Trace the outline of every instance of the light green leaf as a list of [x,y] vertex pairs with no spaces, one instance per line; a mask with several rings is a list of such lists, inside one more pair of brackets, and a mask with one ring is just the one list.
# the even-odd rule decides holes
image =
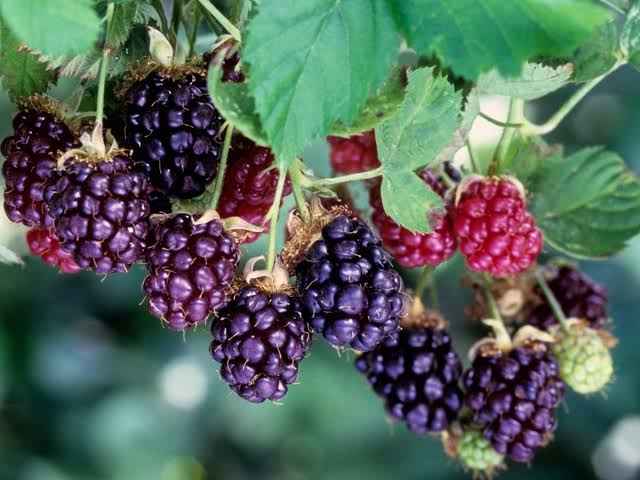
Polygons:
[[8,248],[0,244],[0,264],[17,265],[23,265],[24,263],[20,257],[14,252]]
[[394,68],[390,76],[375,94],[368,99],[364,107],[356,119],[351,125],[347,126],[340,122],[334,125],[330,133],[335,136],[347,137],[371,130],[384,121],[394,115],[400,106],[404,98],[405,91],[406,75],[403,69],[399,68]]
[[619,156],[600,148],[588,148],[566,158],[557,156],[547,159],[538,173],[532,188],[533,200],[531,208],[550,245],[559,250],[579,258],[600,258],[612,255],[623,249],[630,239],[640,233],[640,183],[637,177],[628,170]]
[[100,29],[100,20],[96,12],[93,0],[1,0],[0,5],[0,12],[11,31],[21,40],[25,42],[30,48],[51,56],[80,54],[91,50],[97,40]]
[[249,91],[246,83],[223,82],[222,77],[222,68],[219,66],[213,66],[209,68],[208,80],[209,92],[214,104],[223,117],[236,129],[259,145],[265,146],[269,145],[259,117],[255,110],[255,102]]
[[6,27],[0,17],[0,78],[4,87],[12,100],[22,97],[44,92],[48,89],[49,85],[54,82],[56,78],[54,72],[47,69],[47,65],[39,61],[35,55],[20,48],[21,43],[15,37]]
[[434,53],[457,73],[473,80],[482,73],[495,68],[503,75],[518,75],[524,62],[536,56],[548,54],[556,56],[570,55],[581,42],[598,26],[605,22],[610,16],[608,11],[588,0],[404,0],[391,2],[398,22],[407,37],[409,44],[421,54],[429,55]]
[[428,165],[434,161],[439,153],[450,143],[459,125],[462,95],[455,90],[445,77],[434,76],[432,68],[421,68],[410,73],[406,96],[403,103],[394,116],[376,128],[376,136],[379,158],[387,176],[399,171],[408,172]]
[[385,175],[382,182],[381,195],[385,212],[401,225],[409,230],[417,232],[428,233],[432,230],[428,218],[428,213],[444,208],[442,198],[437,194],[420,178],[412,172],[400,172],[391,176]]
[[594,33],[577,51],[573,59],[575,67],[574,77],[574,81],[579,82],[585,82],[604,74],[610,70],[618,60],[619,40],[618,25],[613,21],[606,23],[597,29]]
[[526,100],[533,100],[542,97],[567,85],[571,79],[573,68],[571,64],[562,65],[555,68],[537,63],[526,63],[518,76],[512,77],[504,77],[496,69],[481,75],[478,80],[477,86],[480,94],[489,94],[520,98]]
[[387,0],[261,0],[257,15],[250,21],[242,58],[249,67],[249,87],[256,101],[256,106],[269,141],[278,158],[294,158],[312,140],[326,135],[337,120],[349,125],[356,119],[367,99],[382,85],[397,54],[399,39]]
[[640,70],[640,2],[635,1],[629,10],[620,37],[620,44],[623,51],[627,56],[630,63]]

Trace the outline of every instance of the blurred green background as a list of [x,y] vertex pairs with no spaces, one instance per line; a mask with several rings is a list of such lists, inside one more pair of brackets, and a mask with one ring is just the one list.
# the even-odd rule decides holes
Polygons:
[[[181,336],[165,329],[140,306],[143,269],[103,279],[88,273],[72,276],[63,276],[30,257],[23,268],[0,265],[0,480],[123,480],[272,479],[287,480],[462,479],[470,476],[444,455],[438,440],[418,437],[387,421],[381,403],[352,366],[352,354],[338,355],[317,338],[311,356],[303,362],[300,384],[292,387],[282,404],[251,405],[236,397],[218,377],[217,365],[209,359],[207,329]],[[539,454],[533,466],[511,466],[501,479],[570,478],[625,480],[640,478],[640,327],[637,304],[640,287],[640,242],[636,241],[622,254],[608,262],[583,264],[586,270],[609,288],[615,333],[622,339],[614,354],[617,369],[616,380],[604,394],[585,398],[569,393],[560,415],[560,423],[555,442]],[[640,168],[640,73],[624,68],[592,93],[551,137],[573,149],[584,145],[605,144],[622,155],[637,172]],[[460,284],[461,263],[458,258],[438,273],[439,294],[461,355],[483,332],[465,319],[462,309],[469,296]],[[24,231],[7,222],[3,212],[0,216],[0,242],[24,253]],[[571,91],[563,90],[531,108],[532,117],[546,118]],[[473,135],[475,148],[486,149],[500,131],[479,120]],[[319,174],[328,174],[326,144],[312,147],[305,158]],[[3,138],[9,131],[13,108],[5,97],[0,97],[0,133]],[[483,99],[483,111],[504,118],[504,98]],[[263,242],[253,245],[250,254],[262,251]],[[64,84],[57,93],[66,93]]]

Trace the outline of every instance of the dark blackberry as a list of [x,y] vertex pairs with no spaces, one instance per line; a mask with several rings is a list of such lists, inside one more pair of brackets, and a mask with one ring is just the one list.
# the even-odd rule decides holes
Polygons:
[[543,343],[531,343],[506,352],[499,351],[494,349],[477,355],[472,365],[463,375],[463,383],[465,390],[465,402],[472,413],[472,421],[483,429],[484,436],[498,453],[505,455],[518,462],[528,462],[532,460],[536,450],[548,442],[556,427],[555,411],[564,396],[565,386],[559,375],[559,365]]
[[[609,319],[607,310],[608,300],[607,291],[605,287],[597,283],[585,274],[573,267],[568,265],[546,267],[548,277],[547,284],[558,301],[563,311],[567,317],[586,320],[591,328],[600,329],[604,327]],[[543,300],[541,304],[537,305],[527,317],[526,322],[541,329],[548,329],[555,326],[558,322],[549,304]],[[536,286],[536,292],[539,297],[545,299],[544,295],[540,288]]]
[[55,180],[58,154],[78,145],[76,137],[66,125],[59,118],[44,107],[38,109],[35,105],[41,100],[35,99],[32,105],[26,106],[18,112],[13,121],[14,132],[12,136],[5,138],[1,145],[0,150],[6,158],[2,168],[2,173],[5,179],[4,206],[7,216],[12,222],[21,223],[30,227],[51,228],[52,222],[44,196],[47,185]]
[[200,196],[215,176],[222,148],[222,143],[219,135],[223,120],[209,97],[205,74],[187,72],[175,77],[162,71],[154,71],[145,78],[133,84],[126,93],[125,106],[124,145],[133,150],[133,158],[137,168],[149,175],[154,187],[172,196],[184,199]]
[[216,219],[203,224],[195,224],[191,216],[186,214],[176,214],[154,228],[153,244],[149,246],[147,253],[147,266],[148,274],[142,286],[148,298],[149,311],[175,330],[182,330],[194,327],[206,321],[207,318],[227,302],[227,291],[233,280],[239,257],[239,251],[235,241],[224,231],[222,223]]
[[[275,197],[279,173],[278,169],[274,168],[274,156],[268,148],[261,147],[246,139],[238,139],[234,143],[229,156],[229,163],[225,173],[223,189],[218,205],[218,211],[222,218],[239,217],[252,224],[268,229],[265,219]],[[287,179],[283,193],[283,198],[291,193],[291,181]],[[246,235],[243,243],[251,243],[258,238],[259,234]]]
[[147,178],[143,174],[133,172],[130,158],[124,154],[117,154],[113,158],[102,161],[68,160],[56,183],[47,190],[50,212],[55,222],[55,230],[63,249],[71,253],[79,266],[100,273],[126,272],[135,263],[143,259],[149,227],[150,209],[148,199],[149,187]]
[[162,192],[155,190],[149,193],[150,214],[168,214],[172,212],[172,206],[169,198]]
[[260,403],[266,400],[280,400],[286,395],[289,385],[297,380],[300,361],[304,358],[311,344],[311,333],[302,316],[300,300],[296,297],[281,293],[272,293],[250,286],[244,286],[234,297],[225,308],[220,311],[218,318],[212,325],[213,338],[210,350],[214,359],[221,363],[220,373],[222,377],[237,394],[251,402]]
[[396,420],[403,421],[411,431],[420,434],[442,432],[457,418],[463,402],[462,392],[458,385],[459,378],[462,372],[462,365],[457,353],[453,350],[450,336],[445,330],[433,328],[402,329],[403,330],[386,338],[381,345],[357,358],[356,363],[357,369],[366,375],[375,392],[384,399],[387,412]]
[[321,333],[335,347],[349,347],[361,351],[370,351],[383,341],[385,337],[398,329],[398,323],[405,310],[405,300],[402,279],[393,266],[389,254],[382,248],[381,241],[363,221],[341,214],[322,229],[321,239],[313,243],[296,269],[298,290],[302,296],[305,317],[317,333]]

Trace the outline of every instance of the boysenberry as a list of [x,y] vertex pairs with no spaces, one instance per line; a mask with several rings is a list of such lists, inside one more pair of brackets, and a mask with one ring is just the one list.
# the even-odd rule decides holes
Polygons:
[[154,227],[153,240],[147,251],[147,266],[148,274],[143,285],[147,298],[150,312],[175,330],[185,330],[203,323],[212,314],[227,302],[227,291],[233,280],[239,257],[239,251],[235,241],[225,232],[221,221],[214,220],[198,225],[189,214],[177,214]]
[[154,187],[172,196],[185,199],[201,195],[215,176],[222,148],[221,140],[219,135],[223,120],[209,97],[205,74],[196,71],[173,75],[158,69],[132,85],[125,95],[124,145],[133,150],[133,158],[137,168],[148,174]]
[[465,183],[460,184],[454,211],[454,230],[461,252],[465,256],[470,269],[479,272],[486,272],[496,277],[500,277],[518,274],[526,270],[534,264],[543,247],[543,236],[531,214],[527,211],[524,195],[520,186],[511,178],[477,178]]
[[359,351],[370,351],[382,342],[384,338],[398,329],[399,320],[405,309],[405,297],[402,279],[393,266],[389,255],[382,247],[380,240],[363,221],[347,215],[340,215],[322,229],[321,238],[311,245],[296,270],[298,291],[302,297],[305,316],[316,332],[321,333],[335,347],[350,347]]
[[349,138],[333,137],[328,137],[330,149],[330,160],[332,168],[335,172],[343,174],[351,174],[373,169],[379,166],[379,162],[374,131],[370,131],[365,133],[353,136]]

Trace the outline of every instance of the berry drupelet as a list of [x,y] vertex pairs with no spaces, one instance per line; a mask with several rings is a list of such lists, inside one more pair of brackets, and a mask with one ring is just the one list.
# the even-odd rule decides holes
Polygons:
[[296,296],[281,292],[271,292],[252,286],[244,286],[220,312],[212,327],[213,338],[210,350],[214,359],[221,363],[220,373],[222,377],[239,396],[253,403],[260,403],[266,400],[276,401],[282,399],[288,391],[288,386],[296,381],[299,371],[299,364],[307,353],[311,343],[311,331],[303,319],[300,300]]
[[465,403],[472,413],[472,422],[482,428],[484,436],[498,453],[505,455],[517,462],[528,462],[532,460],[536,450],[548,442],[556,427],[555,411],[564,396],[565,386],[559,375],[559,365],[542,342],[532,342],[507,351],[501,351],[494,349],[484,352],[480,351],[473,361],[472,366],[463,374],[463,383],[465,391]]
[[48,214],[48,208],[45,198],[45,191],[48,184],[55,181],[58,154],[78,145],[76,137],[68,127],[47,106],[38,106],[38,103],[52,103],[42,97],[35,97],[32,102],[21,109],[13,120],[14,134],[3,141],[0,148],[1,154],[7,158],[1,169],[5,180],[4,206],[7,216],[12,222],[21,223],[30,227],[43,227],[48,228],[52,226],[52,220]]
[[223,120],[209,97],[205,74],[194,71],[172,75],[158,69],[132,85],[125,95],[124,145],[133,150],[133,158],[136,166],[150,177],[154,187],[172,196],[184,199],[200,196],[215,176],[222,149],[222,143],[219,135]]
[[382,248],[381,241],[363,221],[341,214],[322,229],[321,238],[311,245],[296,270],[298,291],[302,297],[305,317],[316,332],[320,333],[335,347],[350,347],[359,351],[370,351],[382,342],[384,338],[398,329],[399,320],[405,310],[405,296],[401,277],[393,267],[389,254]]
[[133,172],[130,158],[125,153],[116,153],[112,158],[87,160],[69,159],[55,184],[47,189],[50,212],[55,222],[55,231],[63,249],[69,252],[80,267],[104,274],[118,272],[126,272],[135,263],[143,259],[149,227],[150,206],[148,201],[149,185],[145,174]]
[[496,277],[515,275],[529,269],[535,262],[543,247],[543,236],[534,219],[527,210],[523,190],[516,180],[508,178],[473,178],[468,182],[460,184],[454,212],[454,231],[459,243],[460,250],[466,258],[468,266],[473,271],[486,272]]
[[370,131],[349,138],[333,137],[328,137],[330,149],[330,160],[332,168],[336,173],[345,174],[349,174],[361,172],[376,168],[380,165],[377,152],[377,148],[374,131]]
[[[455,253],[457,242],[453,232],[452,220],[448,212],[434,212],[430,218],[433,231],[427,234],[409,231],[397,223],[385,213],[380,193],[380,184],[379,182],[370,189],[369,201],[372,208],[372,220],[381,236],[383,245],[400,265],[407,268],[412,268],[429,265],[435,267],[448,259]],[[420,176],[435,192],[444,197],[447,188],[431,171],[425,169]]]
[[61,273],[76,273],[82,271],[73,258],[71,254],[65,251],[60,247],[60,243],[54,232],[49,229],[31,228],[26,235],[26,239],[29,249],[32,254],[41,258],[43,262],[58,269]]
[[205,322],[207,318],[227,302],[227,291],[233,280],[239,257],[239,251],[235,241],[225,232],[221,221],[214,220],[201,224],[196,224],[191,216],[186,214],[177,214],[154,227],[153,240],[147,251],[147,266],[148,274],[143,284],[143,288],[148,298],[149,309],[152,314],[161,319],[172,329],[180,331],[194,327]]
[[444,329],[422,327],[411,329],[404,329],[386,338],[383,343],[371,351],[363,354],[356,359],[356,366],[359,371],[366,375],[375,392],[384,399],[386,410],[393,419],[404,422],[411,431],[419,434],[443,432],[456,419],[463,403],[463,395],[457,383],[462,372],[462,365],[457,353],[453,350],[450,336]]

